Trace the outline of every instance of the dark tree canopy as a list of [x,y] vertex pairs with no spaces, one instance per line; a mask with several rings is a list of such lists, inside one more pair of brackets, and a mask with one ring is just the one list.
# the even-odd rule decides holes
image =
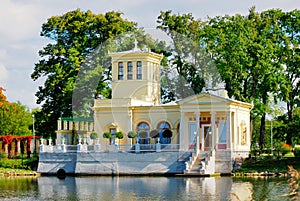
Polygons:
[[[78,9],[69,12],[61,16],[54,16],[50,18],[42,26],[41,36],[49,39],[52,41],[38,52],[41,58],[39,62],[35,64],[34,71],[31,76],[34,81],[45,76],[46,79],[43,87],[41,85],[36,93],[38,104],[43,104],[39,121],[41,122],[38,129],[46,136],[50,136],[55,134],[56,124],[57,119],[62,115],[67,116],[72,116],[72,96],[75,85],[75,81],[82,64],[85,62],[87,57],[100,45],[109,39],[118,35],[135,29],[136,23],[125,20],[121,17],[122,13],[113,11],[102,14],[94,14],[90,11],[83,12]],[[98,84],[97,91],[94,91],[95,94],[99,93],[106,97],[110,95],[109,88],[105,82],[106,76],[104,75]],[[108,71],[103,66],[99,66],[94,73],[104,73]],[[100,65],[104,63],[101,61]]]

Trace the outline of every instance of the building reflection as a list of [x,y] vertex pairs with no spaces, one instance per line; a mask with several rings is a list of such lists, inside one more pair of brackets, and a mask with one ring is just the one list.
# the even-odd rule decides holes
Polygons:
[[68,177],[63,180],[61,180],[55,177],[38,177],[38,183],[39,195],[41,200],[47,200],[51,199],[58,200],[137,200],[218,200],[251,200],[252,184],[249,182],[233,182],[232,177],[211,177],[203,178],[193,177],[189,178],[181,177]]

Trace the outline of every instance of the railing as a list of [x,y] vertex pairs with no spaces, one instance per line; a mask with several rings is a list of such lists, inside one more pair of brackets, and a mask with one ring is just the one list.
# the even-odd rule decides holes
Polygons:
[[107,145],[102,145],[98,144],[94,145],[81,144],[75,145],[67,145],[63,144],[59,145],[47,145],[41,144],[40,147],[40,153],[55,153],[66,152],[70,153],[83,152],[133,152],[137,153],[142,152],[175,152],[179,151],[180,145],[178,144],[162,144],[159,143],[155,144],[135,144],[131,145],[129,144],[125,144],[117,145],[119,144]]

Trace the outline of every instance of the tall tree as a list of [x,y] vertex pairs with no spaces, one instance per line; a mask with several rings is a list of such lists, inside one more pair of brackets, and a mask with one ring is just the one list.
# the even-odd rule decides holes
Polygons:
[[230,97],[234,97],[238,100],[249,102],[254,102],[255,107],[252,111],[252,118],[256,116],[261,117],[260,142],[261,149],[264,145],[265,121],[267,105],[269,101],[268,93],[274,93],[278,92],[280,82],[283,78],[281,73],[282,67],[278,62],[277,56],[278,49],[277,45],[278,41],[277,35],[280,30],[277,21],[278,10],[271,10],[260,13],[255,12],[255,8],[251,8],[247,16],[240,15],[217,17],[210,19],[207,25],[205,26],[204,31],[200,38],[207,46],[208,50],[212,55],[223,80],[225,81],[227,90]]
[[12,103],[8,101],[7,102],[6,96],[2,92],[6,90],[4,88],[0,87],[0,135],[13,135],[18,136],[31,135],[31,130],[29,130],[29,128],[32,124],[31,117],[31,115],[28,108],[18,102],[16,103]]
[[[300,101],[299,97],[300,91],[300,32],[300,10],[295,10],[290,12],[282,12],[279,19],[279,24],[281,29],[280,38],[280,43],[277,44],[280,48],[279,53],[279,59],[280,63],[284,68],[285,80],[281,82],[280,87],[280,93],[278,93],[280,100],[286,101],[287,109],[287,121],[291,123],[294,121],[294,109],[300,106]],[[288,144],[292,144],[293,135],[295,135],[295,132],[288,132],[286,135],[286,141]]]
[[168,101],[184,98],[190,95],[200,93],[205,85],[205,80],[207,80],[208,73],[212,68],[210,56],[206,52],[200,45],[200,42],[197,38],[202,26],[202,22],[200,20],[196,20],[191,14],[173,14],[170,10],[165,12],[161,12],[157,21],[158,25],[157,27],[166,33],[172,39],[172,44],[168,47],[165,55],[168,57],[169,64],[163,69],[162,84],[165,84],[164,91],[165,99]]
[[[83,12],[78,9],[69,12],[61,16],[54,16],[50,18],[42,26],[41,36],[49,39],[52,41],[39,52],[41,59],[35,66],[34,71],[31,76],[33,81],[46,76],[44,87],[40,86],[36,94],[38,104],[42,104],[41,114],[37,114],[40,122],[38,129],[40,133],[46,136],[54,136],[55,132],[57,119],[62,115],[67,116],[72,116],[72,95],[74,88],[76,78],[82,64],[86,61],[86,57],[96,49],[101,44],[110,38],[115,36],[135,29],[136,24],[122,18],[120,12],[108,12],[105,14],[93,14],[91,11]],[[105,75],[99,82],[99,93],[103,93],[104,96],[110,96],[106,89],[108,86],[104,83]],[[106,71],[98,67],[95,73],[100,73]]]

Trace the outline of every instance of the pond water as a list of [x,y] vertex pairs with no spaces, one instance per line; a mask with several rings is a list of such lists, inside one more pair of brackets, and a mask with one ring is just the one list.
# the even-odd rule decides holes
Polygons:
[[205,200],[209,201],[218,200],[282,200],[291,200],[287,197],[281,196],[290,192],[288,184],[287,178],[237,178],[227,177],[203,178],[193,177],[189,178],[181,177],[68,177],[63,180],[61,180],[56,177],[20,178],[10,178],[4,177],[0,179],[0,200],[66,200],[70,201],[75,200],[137,200],[145,200],[149,201],[154,200]]

